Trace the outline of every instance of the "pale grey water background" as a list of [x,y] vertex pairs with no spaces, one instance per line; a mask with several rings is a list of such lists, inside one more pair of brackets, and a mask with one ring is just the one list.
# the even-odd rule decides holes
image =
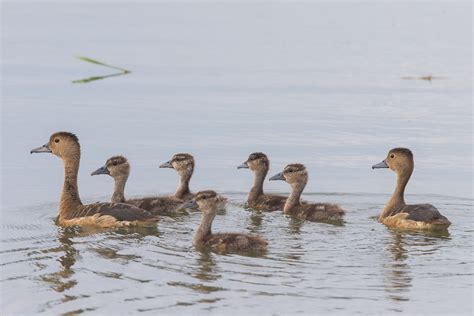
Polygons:
[[[2,4],[2,194],[1,303],[3,314],[60,314],[74,312],[107,313],[252,314],[381,314],[402,312],[410,314],[471,314],[473,297],[472,216],[472,10],[470,2],[380,3],[157,3],[35,3]],[[270,241],[269,253],[263,258],[199,253],[191,247],[192,234],[199,222],[199,214],[161,221],[157,231],[82,232],[61,229],[54,225],[62,179],[62,165],[55,156],[29,154],[29,150],[45,143],[52,131],[71,130],[79,135],[83,151],[79,180],[81,196],[87,202],[109,199],[112,183],[109,178],[88,176],[112,154],[125,154],[132,162],[132,174],[127,187],[128,196],[172,192],[177,181],[174,172],[156,168],[176,152],[192,152],[198,163],[192,183],[194,190],[214,187],[232,200],[226,214],[216,218],[215,230],[249,231],[261,234]],[[234,169],[253,151],[266,151],[272,162],[271,174],[290,162],[306,163],[311,176],[305,195],[306,200],[338,202],[348,210],[345,227],[311,223],[299,224],[279,213],[257,214],[240,208],[252,179],[248,171]],[[393,188],[395,176],[387,170],[370,171],[370,166],[384,158],[388,149],[397,146],[409,147],[415,152],[416,169],[408,188],[408,201],[434,203],[453,223],[448,236],[400,233],[389,230],[374,220]],[[75,86],[70,81],[113,71],[73,59],[79,54],[133,70],[130,75]],[[287,193],[289,188],[285,183],[265,183],[268,191]],[[400,79],[427,75],[442,77],[431,81]]]

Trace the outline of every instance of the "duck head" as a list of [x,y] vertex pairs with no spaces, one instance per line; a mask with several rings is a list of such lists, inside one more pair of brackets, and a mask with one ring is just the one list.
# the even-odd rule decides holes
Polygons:
[[171,168],[176,170],[180,175],[191,174],[192,174],[194,167],[194,157],[191,155],[187,153],[178,153],[173,156],[172,159],[164,163],[159,166],[161,168]]
[[215,213],[217,210],[219,202],[219,198],[216,192],[211,190],[200,191],[200,192],[196,193],[195,198],[190,201],[186,203],[181,207],[185,208],[198,209],[205,213]]
[[127,159],[123,156],[117,155],[119,156],[114,156],[110,158],[106,161],[105,165],[92,172],[91,176],[104,174],[109,175],[114,178],[124,177],[128,177],[130,170],[130,166]]
[[297,163],[293,164],[290,164],[285,167],[283,171],[273,176],[269,179],[270,181],[277,180],[287,181],[286,182],[292,185],[300,184],[301,185],[305,185],[308,179],[308,173],[305,166],[302,164]]
[[42,146],[31,150],[30,153],[51,153],[63,159],[67,159],[76,158],[80,157],[80,146],[79,141],[76,135],[72,133],[68,132],[56,132],[50,136],[50,138],[48,142]]
[[395,172],[399,175],[407,174],[411,174],[414,168],[414,161],[412,151],[406,148],[394,148],[389,151],[387,155],[386,159],[379,163],[372,166],[372,169],[385,168],[389,168]]
[[239,169],[244,168],[249,169],[255,172],[261,170],[263,170],[268,171],[269,167],[269,160],[265,153],[259,152],[255,152],[251,154],[250,154],[247,160],[237,167]]

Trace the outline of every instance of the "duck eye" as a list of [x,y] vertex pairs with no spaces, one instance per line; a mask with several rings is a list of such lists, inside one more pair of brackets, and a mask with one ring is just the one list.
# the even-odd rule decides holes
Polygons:
[[117,164],[117,162],[115,161],[111,163],[113,164],[112,165],[116,166]]
[[54,141],[55,143],[59,143],[60,139],[56,138]]
[[394,158],[395,156],[396,155],[392,154],[391,153],[390,158]]

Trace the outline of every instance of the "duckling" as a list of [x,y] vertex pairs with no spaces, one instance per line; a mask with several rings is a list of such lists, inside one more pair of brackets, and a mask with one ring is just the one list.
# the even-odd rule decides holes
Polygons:
[[268,242],[259,236],[255,235],[242,234],[238,233],[225,233],[213,234],[211,230],[212,223],[216,215],[219,204],[219,196],[213,190],[207,190],[205,191],[201,191],[196,194],[195,198],[182,207],[189,208],[199,208],[202,212],[201,224],[197,230],[193,239],[193,245],[196,247],[208,247],[218,252],[229,252],[252,251],[265,251],[267,247]]
[[127,159],[122,156],[114,156],[107,160],[104,166],[91,173],[92,177],[94,175],[106,174],[110,176],[114,179],[115,185],[111,201],[115,203],[127,203],[146,210],[155,215],[170,215],[175,213],[177,209],[184,201],[175,197],[151,197],[132,199],[126,200],[124,194],[125,185],[130,173],[130,165]]
[[322,222],[331,221],[341,221],[345,213],[345,212],[341,207],[336,204],[322,203],[301,203],[300,198],[308,180],[308,175],[306,168],[303,164],[289,164],[284,168],[283,172],[277,174],[271,177],[269,180],[283,180],[290,184],[292,189],[290,196],[288,197],[284,206],[284,213],[293,215],[298,218],[311,221],[324,221]]
[[82,204],[79,194],[77,180],[77,176],[79,168],[81,152],[79,141],[76,135],[68,132],[58,132],[51,135],[49,142],[40,147],[31,150],[31,153],[51,153],[57,156],[63,160],[64,168],[64,183],[60,201],[58,221],[59,224],[66,227],[75,225],[82,226],[111,227],[118,227],[148,224],[156,222],[159,218],[145,210],[131,205],[120,203],[98,203],[86,205]]
[[[176,191],[174,197],[184,200],[190,200],[196,196],[191,192],[189,187],[189,183],[193,174],[195,163],[194,157],[188,153],[178,153],[173,156],[172,159],[164,163],[159,166],[161,168],[168,168],[175,169],[178,173],[180,177],[180,180]],[[218,210],[224,210],[226,206],[227,200],[224,196],[218,195]]]
[[262,211],[272,211],[283,210],[287,197],[276,195],[264,194],[263,189],[263,183],[268,172],[270,163],[268,158],[263,152],[256,152],[251,154],[250,154],[247,160],[237,167],[239,169],[244,168],[249,169],[254,172],[255,176],[253,185],[249,193],[247,200],[247,206],[254,209]]
[[407,184],[414,169],[414,161],[412,152],[406,148],[394,148],[388,152],[387,158],[381,162],[372,166],[372,169],[385,168],[389,168],[397,174],[397,185],[395,190],[379,217],[379,221],[388,226],[405,229],[438,230],[445,230],[450,226],[451,222],[439,212],[437,208],[430,204],[424,204],[406,205],[404,198],[404,192]]
[[173,156],[172,159],[167,162],[160,165],[159,168],[171,168],[176,170],[180,177],[180,181],[174,196],[179,199],[189,200],[193,198],[194,194],[190,191],[189,187],[189,183],[193,174],[195,162],[193,156],[187,153],[178,153]]

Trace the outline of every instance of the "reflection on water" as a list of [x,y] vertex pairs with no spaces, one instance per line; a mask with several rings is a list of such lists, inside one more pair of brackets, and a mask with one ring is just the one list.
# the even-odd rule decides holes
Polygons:
[[54,248],[45,250],[45,253],[52,253],[61,252],[62,254],[57,260],[60,264],[59,271],[51,273],[41,276],[41,280],[49,284],[54,291],[61,292],[70,289],[76,285],[77,281],[71,278],[74,273],[73,267],[76,262],[76,259],[78,252],[74,246],[72,239],[76,233],[74,228],[63,229],[59,228],[57,234],[57,239],[60,245]]
[[109,78],[121,76],[129,74],[131,72],[118,72],[120,73],[115,73],[106,75],[98,76],[91,76],[86,78],[74,80],[73,79],[72,83],[88,83],[94,81],[101,80]]
[[393,241],[389,244],[388,249],[390,253],[392,261],[385,265],[386,272],[385,287],[390,299],[397,301],[405,301],[409,300],[409,289],[411,286],[412,279],[410,275],[410,270],[409,266],[406,262],[408,255],[407,251],[404,246],[404,237],[403,233],[393,231],[389,230]]
[[[450,235],[448,231],[426,232],[409,232],[386,228],[392,238],[387,247],[390,255],[391,261],[385,264],[386,275],[385,282],[385,288],[389,298],[395,301],[406,301],[410,300],[410,291],[413,279],[411,270],[408,262],[409,256],[421,256],[434,253],[440,249],[440,244],[450,240]],[[409,251],[408,248],[416,248],[416,251]],[[403,311],[396,309],[396,311]]]
[[249,212],[249,218],[250,222],[248,226],[247,227],[251,232],[256,234],[259,232],[262,225],[264,213],[263,215],[262,212],[256,211],[255,212],[249,209],[247,209],[245,210]]
[[200,251],[196,260],[196,264],[197,270],[194,274],[195,278],[205,281],[214,281],[220,278],[219,274],[215,272],[216,264],[213,258],[212,252],[208,251]]
[[[382,314],[389,311],[437,310],[445,306],[431,302],[423,304],[427,290],[432,298],[438,300],[455,293],[460,302],[457,306],[463,311],[472,283],[469,265],[473,263],[464,257],[470,250],[470,234],[472,219],[465,212],[465,204],[455,205],[451,199],[434,201],[440,208],[447,209],[444,203],[448,203],[451,212],[447,214],[453,222],[454,236],[449,233],[406,232],[389,229],[369,217],[374,213],[372,207],[363,207],[365,198],[382,206],[386,197],[351,195],[340,195],[341,205],[353,204],[356,211],[347,213],[345,226],[340,226],[302,221],[278,212],[264,213],[243,209],[230,202],[227,213],[216,217],[213,227],[216,232],[246,232],[257,233],[269,241],[269,251],[265,254],[220,254],[204,249],[195,249],[192,245],[192,238],[202,215],[198,211],[172,218],[163,217],[156,227],[121,228],[116,230],[67,228],[59,228],[45,214],[51,214],[51,206],[45,207],[38,214],[38,208],[32,206],[40,224],[24,226],[5,223],[2,244],[2,274],[10,276],[2,280],[2,290],[12,303],[7,309],[58,314],[90,310],[106,313],[112,313],[160,310],[170,313],[201,313],[210,309],[225,313],[236,312],[231,308],[237,304],[246,310],[265,314],[268,310],[289,314],[294,312],[280,296],[290,297],[302,312],[314,310],[315,303],[321,312],[347,312],[357,310],[363,311],[366,306]],[[15,295],[16,288],[38,299],[26,304]],[[12,211],[8,220],[16,222],[25,215],[20,211]],[[47,285],[46,295],[34,296],[32,292]],[[233,200],[245,200],[245,194],[226,194]],[[446,282],[450,284],[448,295],[443,286]],[[100,302],[114,302],[108,306]]]
[[301,227],[305,222],[305,221],[294,217],[288,216],[286,217],[289,219],[288,224],[288,232],[291,234],[296,235],[300,234],[300,231]]

